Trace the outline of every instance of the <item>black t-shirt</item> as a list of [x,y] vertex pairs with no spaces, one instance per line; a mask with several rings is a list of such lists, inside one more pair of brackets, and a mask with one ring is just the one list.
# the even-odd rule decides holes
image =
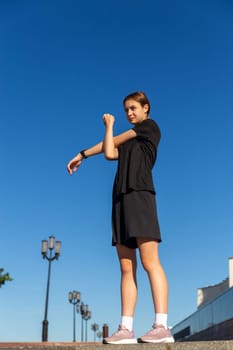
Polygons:
[[161,135],[160,130],[156,122],[151,119],[145,119],[141,124],[136,124],[133,128],[137,135],[136,137],[119,146],[118,150],[119,152],[118,166],[114,184],[114,190],[115,194],[127,193],[132,190],[146,190],[155,193],[152,175],[152,169],[155,163],[157,154],[157,149]]

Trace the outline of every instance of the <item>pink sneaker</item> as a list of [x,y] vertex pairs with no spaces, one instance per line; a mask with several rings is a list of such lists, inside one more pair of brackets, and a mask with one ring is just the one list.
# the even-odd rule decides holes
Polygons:
[[138,342],[141,343],[173,343],[174,341],[174,339],[169,328],[166,329],[164,326],[160,325],[153,324],[152,329],[143,336],[138,339]]
[[103,343],[106,344],[135,344],[137,343],[137,339],[134,336],[134,332],[127,329],[121,326],[120,325],[117,332],[116,332],[111,336],[103,339]]

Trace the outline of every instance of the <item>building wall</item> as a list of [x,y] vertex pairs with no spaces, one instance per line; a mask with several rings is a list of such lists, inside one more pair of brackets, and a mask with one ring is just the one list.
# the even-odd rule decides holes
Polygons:
[[198,333],[188,336],[184,339],[183,337],[183,340],[188,341],[202,341],[223,340],[232,340],[233,338],[233,318],[231,319],[223,322],[208,328]]
[[233,257],[232,257],[228,259],[229,263],[229,288],[233,287]]
[[180,341],[185,340],[210,340],[233,339],[233,256],[228,259],[229,263],[229,277],[217,285],[207,287],[198,289],[197,302],[198,310],[191,315],[176,325],[172,329],[172,333],[176,340]]
[[[182,340],[185,336],[185,339],[193,337],[193,336],[198,337],[198,334],[208,329],[212,329],[212,331],[220,324],[228,321],[233,319],[233,287],[222,294],[207,304],[200,308],[194,313],[176,325],[172,329],[172,333],[176,340]],[[233,327],[232,329],[232,338],[226,338],[229,339],[233,339]]]
[[208,303],[219,295],[223,293],[227,290],[229,289],[229,277],[222,282],[218,284],[215,285],[202,288],[198,288],[197,293],[197,307],[199,308],[204,305]]

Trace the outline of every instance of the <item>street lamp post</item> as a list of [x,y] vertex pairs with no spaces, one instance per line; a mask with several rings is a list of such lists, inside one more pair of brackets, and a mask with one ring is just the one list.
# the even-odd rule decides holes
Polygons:
[[[48,266],[48,275],[47,284],[46,295],[45,310],[42,331],[42,341],[47,343],[48,339],[48,318],[47,320],[48,312],[49,291],[50,285],[51,265],[51,263],[55,258],[57,261],[60,255],[61,241],[55,241],[55,237],[54,236],[50,236],[48,241],[46,240],[42,240],[42,246],[41,251],[43,259],[47,259],[49,263]],[[55,250],[54,256],[53,254],[53,250]],[[49,250],[49,254],[48,256],[48,252]]]
[[103,334],[100,330],[98,333],[97,331],[97,336],[99,339],[99,341],[102,336],[103,338]]
[[82,319],[81,337],[81,341],[83,341],[83,323],[84,319],[86,321],[85,336],[85,340],[87,343],[87,322],[91,317],[91,311],[88,310],[88,305],[83,303],[81,303],[80,310],[81,315]]
[[96,333],[99,329],[99,325],[95,323],[91,325],[91,329],[93,330],[94,334],[94,342],[96,342]]
[[84,339],[82,338],[84,338],[83,334],[84,330],[83,324],[84,320],[84,316],[86,307],[86,305],[84,305],[83,301],[80,306],[81,322],[81,341],[82,343]]
[[87,342],[87,322],[91,317],[91,311],[87,310],[85,315],[84,318],[84,319],[86,322],[85,337],[85,342]]
[[[76,340],[76,316],[75,314],[76,306],[80,301],[81,299],[80,292],[74,291],[73,292],[69,292],[68,297],[69,302],[73,304],[73,342],[77,341]],[[78,308],[77,309],[78,311]]]

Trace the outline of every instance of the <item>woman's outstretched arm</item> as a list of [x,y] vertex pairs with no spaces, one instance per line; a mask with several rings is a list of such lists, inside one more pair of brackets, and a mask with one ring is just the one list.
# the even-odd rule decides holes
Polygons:
[[[103,153],[103,143],[102,141],[97,144],[83,151],[80,151],[74,158],[70,160],[68,164],[67,165],[67,169],[70,175],[72,175],[78,169],[81,164],[83,159],[88,157],[93,156],[98,154]],[[81,152],[83,153],[81,154],[80,152]]]
[[108,114],[104,114],[103,118],[105,126],[105,135],[104,140],[93,146],[84,150],[79,152],[74,158],[70,160],[67,166],[68,173],[71,175],[78,169],[81,164],[83,159],[89,157],[102,153],[104,153],[105,157],[109,160],[118,159],[118,146],[123,143],[131,139],[136,137],[136,133],[131,129],[123,133],[113,137],[113,131],[114,117]]

